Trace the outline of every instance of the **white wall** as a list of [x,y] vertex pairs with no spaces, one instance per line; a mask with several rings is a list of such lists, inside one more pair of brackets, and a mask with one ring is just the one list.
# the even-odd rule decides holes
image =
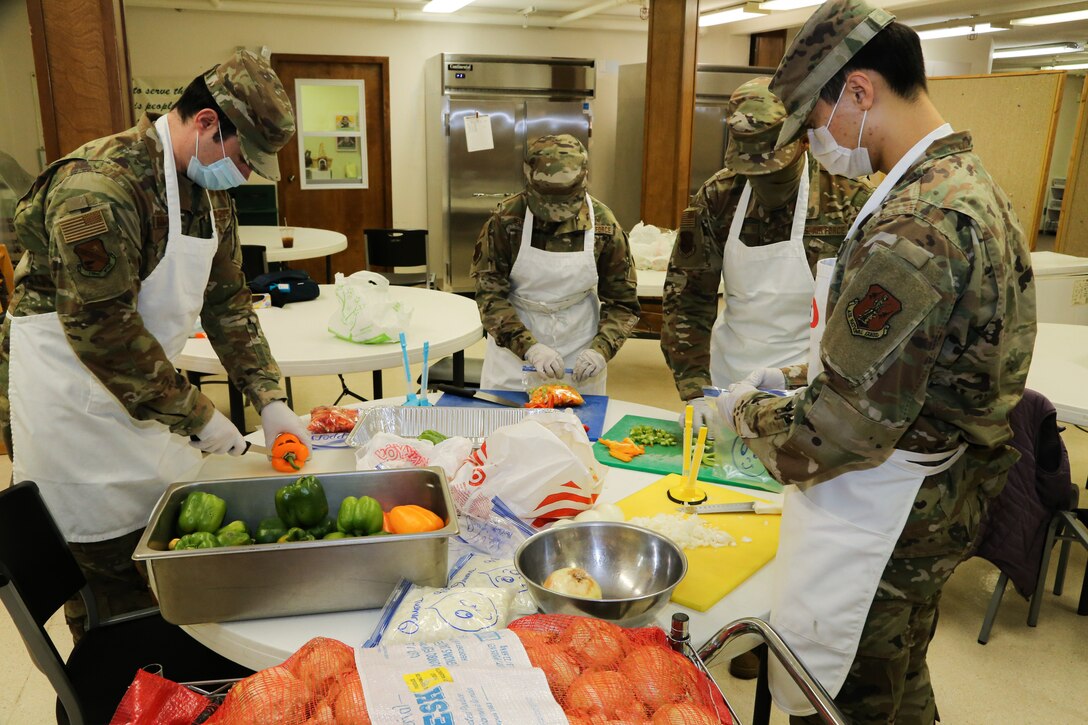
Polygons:
[[38,151],[42,144],[34,71],[33,53],[26,4],[21,0],[2,0],[0,4],[0,85],[0,149],[12,155],[29,174],[36,175],[41,170]]
[[[589,57],[597,60],[597,94],[592,106],[591,176],[594,194],[607,200],[613,189],[618,65],[646,61],[646,33],[487,26],[251,15],[208,11],[176,11],[131,7],[125,10],[132,76],[193,76],[227,56],[237,45],[255,49],[265,44],[275,53],[378,56],[389,57],[393,201],[393,224],[401,228],[426,227],[426,157],[424,127],[424,61],[442,52],[529,56]],[[699,62],[746,64],[748,37],[707,33],[699,39]]]
[[922,41],[921,45],[928,77],[955,75],[982,75],[990,73],[993,41],[991,34],[980,34],[973,40],[966,37],[961,37]]

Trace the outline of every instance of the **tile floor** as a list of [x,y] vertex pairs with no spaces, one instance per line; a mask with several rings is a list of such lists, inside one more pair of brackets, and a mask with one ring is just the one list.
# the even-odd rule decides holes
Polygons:
[[[961,565],[946,588],[939,626],[929,658],[943,722],[958,725],[989,725],[995,723],[1058,724],[1084,722],[1088,711],[1088,617],[1077,617],[1075,609],[1087,558],[1078,546],[1070,560],[1065,591],[1061,598],[1046,592],[1038,627],[1026,627],[1027,602],[1011,591],[1006,593],[988,644],[984,647],[975,640],[998,573],[995,567],[978,558]],[[8,616],[0,614],[0,724],[35,725],[53,721],[54,695],[46,679],[34,668]],[[680,407],[656,341],[631,340],[610,366],[609,390],[614,397],[667,408]],[[294,379],[295,409],[302,412],[317,404],[331,402],[339,392],[339,381],[334,377]],[[752,684],[730,678],[723,661],[715,663],[714,671],[724,691],[744,719],[749,720]],[[1072,458],[1074,481],[1084,482],[1088,473],[1088,434],[1071,427],[1064,436]],[[64,656],[70,648],[70,639],[61,619],[55,617],[47,627]],[[404,394],[404,379],[399,371],[388,371],[384,377],[386,395]],[[370,390],[370,374],[348,376],[349,387],[365,394]],[[207,388],[222,410],[227,408],[223,386]],[[8,478],[10,465],[5,457],[0,460],[0,481]],[[776,711],[771,723],[787,723],[787,717]],[[482,356],[483,347],[480,343],[469,350],[469,355]],[[1088,506],[1088,494],[1081,488],[1081,506]],[[259,422],[250,410],[250,426]]]

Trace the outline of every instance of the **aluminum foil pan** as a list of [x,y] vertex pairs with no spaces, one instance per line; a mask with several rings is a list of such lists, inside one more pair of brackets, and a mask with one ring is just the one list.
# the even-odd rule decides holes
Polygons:
[[467,407],[391,407],[368,408],[361,410],[359,420],[346,441],[349,446],[357,448],[364,446],[376,433],[385,432],[404,437],[415,437],[425,430],[435,430],[447,436],[460,436],[470,439],[477,447],[497,428],[518,423],[530,415],[554,413],[551,409],[518,409],[510,408],[490,409]]

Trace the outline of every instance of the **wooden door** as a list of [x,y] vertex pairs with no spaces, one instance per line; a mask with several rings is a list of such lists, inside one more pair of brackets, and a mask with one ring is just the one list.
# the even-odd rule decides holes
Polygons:
[[[388,58],[374,57],[273,54],[270,61],[297,109],[299,102],[296,90],[296,80],[363,80],[364,84],[367,188],[336,189],[302,188],[298,133],[279,153],[281,179],[278,183],[279,213],[291,226],[327,229],[346,234],[348,248],[332,257],[332,272],[352,273],[366,268],[364,228],[392,228],[392,211]],[[316,280],[328,282],[324,258],[292,262],[290,267],[304,269]]]

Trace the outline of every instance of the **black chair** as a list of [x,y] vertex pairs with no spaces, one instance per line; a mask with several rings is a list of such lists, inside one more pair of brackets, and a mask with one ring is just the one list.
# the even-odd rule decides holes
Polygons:
[[247,283],[251,281],[257,277],[270,271],[267,259],[266,250],[265,246],[256,244],[241,244],[242,262],[242,268],[245,279]]
[[423,285],[429,288],[434,287],[434,276],[430,271],[427,252],[427,230],[417,229],[412,230],[396,229],[365,229],[364,236],[366,241],[367,267],[382,274],[394,285],[414,286]]
[[246,226],[276,226],[280,224],[278,212],[276,192],[277,188],[275,184],[262,184],[253,183],[231,188],[228,192],[234,200],[239,224]]
[[[144,610],[100,621],[90,588],[33,482],[22,482],[0,492],[0,598],[9,612],[35,665],[48,679],[58,695],[56,714],[58,724],[107,723],[140,668],[155,664],[161,665],[163,676],[178,683],[246,677],[253,672],[209,650],[178,627],[163,620],[157,609]],[[63,660],[45,629],[46,622],[77,592],[83,596],[88,612],[87,632],[74,648],[67,661]]]

